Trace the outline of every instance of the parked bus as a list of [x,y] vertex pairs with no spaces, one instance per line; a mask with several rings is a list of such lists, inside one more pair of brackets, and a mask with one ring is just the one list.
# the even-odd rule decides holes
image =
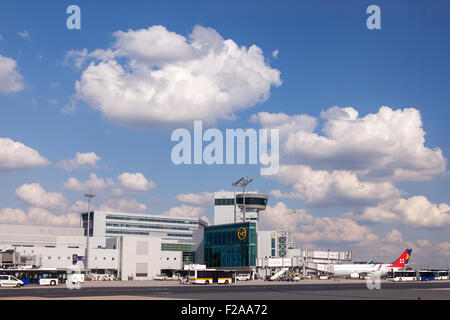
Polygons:
[[388,280],[394,281],[395,282],[412,281],[416,281],[417,279],[417,272],[412,270],[409,270],[405,271],[400,271],[392,272],[388,273]]
[[194,270],[189,272],[188,281],[189,283],[198,284],[208,284],[213,283],[228,284],[234,282],[233,276],[233,272],[229,271],[207,270]]
[[420,271],[418,272],[420,281],[430,281],[435,280],[435,276],[434,272],[430,271]]
[[9,275],[13,276],[22,281],[25,285],[30,284],[35,284],[44,285],[55,286],[60,283],[66,283],[67,277],[67,270],[63,269],[0,269],[0,275]]
[[432,272],[434,272],[435,280],[449,280],[449,273],[448,271],[440,270],[436,270]]

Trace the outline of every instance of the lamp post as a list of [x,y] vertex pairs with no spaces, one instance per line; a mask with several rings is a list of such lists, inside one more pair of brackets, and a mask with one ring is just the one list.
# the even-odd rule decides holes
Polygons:
[[241,180],[238,185],[239,186],[243,188],[243,222],[245,222],[246,207],[245,198],[245,188],[248,184],[252,182],[253,178],[249,178],[248,177],[241,179]]
[[243,179],[244,181],[244,177],[243,177],[237,181],[236,182],[232,184],[234,188],[234,224],[236,224],[236,188],[240,183]]
[[86,231],[87,239],[86,249],[85,260],[85,276],[87,279],[88,271],[88,266],[89,252],[89,248],[90,228],[90,203],[93,198],[95,198],[96,195],[91,192],[88,193],[84,195],[88,200],[88,204],[87,223],[87,227]]
[[[294,249],[295,247],[295,243],[293,239],[292,231],[291,230],[287,231],[288,227],[286,225],[286,231],[288,232],[287,247],[289,249]],[[288,213],[288,217],[289,216],[296,214],[296,210],[294,209]]]
[[234,188],[234,223],[236,223],[236,187],[238,186],[243,188],[243,220],[245,223],[245,212],[246,208],[245,201],[245,188],[251,181],[252,183],[253,178],[243,177],[231,185],[233,185]]

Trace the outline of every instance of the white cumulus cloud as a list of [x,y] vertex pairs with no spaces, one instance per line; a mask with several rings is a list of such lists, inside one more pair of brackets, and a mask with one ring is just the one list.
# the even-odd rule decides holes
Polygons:
[[80,220],[79,215],[71,213],[61,215],[57,215],[53,214],[45,209],[33,207],[29,209],[27,213],[19,209],[5,208],[0,210],[0,218],[2,223],[9,224],[33,225],[42,226],[57,226],[78,227],[80,224]]
[[76,96],[101,112],[107,118],[114,122],[130,126],[148,126],[163,124],[184,123],[199,120],[212,123],[219,119],[232,119],[236,112],[267,100],[270,95],[271,87],[281,85],[280,72],[267,64],[261,49],[255,45],[248,47],[241,47],[231,39],[225,40],[214,29],[196,26],[188,38],[170,31],[162,26],[153,26],[145,29],[114,32],[116,41],[110,48],[96,50],[90,53],[82,51],[78,54],[72,51],[68,54],[80,65],[89,60],[91,61],[76,83]]
[[101,211],[124,212],[145,213],[147,209],[147,208],[146,204],[140,203],[137,200],[133,199],[123,198],[125,199],[111,199],[99,207],[100,212]]
[[393,198],[402,194],[391,182],[380,182],[360,181],[356,174],[348,171],[338,170],[330,172],[323,170],[312,170],[309,166],[295,165],[284,165],[280,167],[278,174],[274,178],[282,183],[292,187],[292,191],[286,194],[278,190],[271,191],[271,195],[281,198],[297,198],[305,201],[310,205],[318,206],[341,205],[351,204],[356,205],[362,205]]
[[209,206],[214,204],[214,193],[210,192],[202,192],[198,193],[184,193],[178,194],[176,198],[180,202],[197,206]]
[[92,172],[86,181],[82,182],[74,177],[69,178],[62,186],[66,189],[81,192],[87,192],[92,191],[102,196],[111,197],[109,196],[118,197],[122,197],[131,194],[146,192],[156,187],[156,185],[153,181],[149,181],[142,173],[129,173],[125,172],[118,176],[116,181],[110,178],[102,179]]
[[25,202],[30,206],[42,208],[53,209],[66,209],[66,199],[61,193],[57,192],[48,192],[38,183],[33,183],[31,184],[25,184],[16,189],[15,193],[15,197]]
[[40,208],[30,208],[28,212],[28,218],[30,224],[38,225],[61,226],[80,227],[80,219],[79,215],[74,213],[70,213],[58,215],[53,214],[47,210]]
[[127,190],[133,192],[144,192],[152,189],[157,186],[156,185],[153,181],[148,181],[146,177],[141,173],[124,173],[120,175],[119,175],[117,179],[120,185]]
[[24,211],[19,209],[5,208],[0,210],[0,218],[3,224],[27,224],[28,222],[28,218]]
[[113,180],[109,178],[107,179],[100,178],[95,174],[93,173],[89,175],[89,178],[84,182],[80,182],[77,178],[73,177],[69,178],[64,184],[63,187],[70,190],[81,192],[87,192],[92,191],[96,192],[103,191],[114,186],[115,184]]
[[44,158],[35,150],[23,144],[23,143],[14,141],[9,138],[0,138],[0,171],[6,171],[23,170],[48,165],[49,161]]
[[415,196],[408,199],[392,199],[382,203],[374,207],[367,207],[359,218],[361,219],[381,223],[388,223],[398,221],[413,227],[436,228],[444,228],[450,226],[450,205],[445,203],[437,204],[433,204],[425,196]]
[[420,112],[413,108],[394,110],[385,106],[379,109],[377,113],[359,117],[358,112],[353,108],[347,108],[333,107],[321,113],[321,117],[324,122],[320,134],[316,132],[317,119],[304,115],[298,115],[272,114],[265,112],[254,115],[252,119],[260,123],[262,127],[271,128],[280,128],[281,145],[283,154],[296,163],[311,165],[315,169],[340,170],[347,170],[357,172],[358,176],[366,179],[377,180],[427,180],[446,171],[446,161],[440,148],[431,149],[425,146],[425,133]]
[[349,218],[343,217],[316,217],[308,213],[302,209],[293,210],[288,208],[285,203],[279,202],[274,206],[268,206],[266,210],[261,215],[261,225],[270,230],[284,230],[292,232],[295,241],[307,244],[329,242],[333,243],[350,242],[362,242],[373,241],[377,239],[376,235],[372,233],[368,227],[360,225],[355,221]]
[[63,160],[58,163],[58,166],[66,170],[67,171],[71,171],[76,169],[80,167],[87,168],[97,168],[97,162],[102,159],[101,158],[93,152],[88,152],[90,153],[77,153],[74,159],[67,159]]
[[173,216],[178,217],[198,217],[204,213],[206,209],[202,207],[190,206],[184,204],[180,206],[173,207],[163,213],[163,215]]
[[11,93],[20,91],[24,88],[23,77],[17,70],[17,65],[16,61],[10,58],[0,55],[0,93]]

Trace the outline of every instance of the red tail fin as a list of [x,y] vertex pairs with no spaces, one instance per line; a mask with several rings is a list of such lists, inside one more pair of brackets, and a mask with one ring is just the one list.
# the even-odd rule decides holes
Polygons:
[[406,263],[409,261],[410,255],[410,250],[406,249],[399,258],[391,265],[388,267],[403,268],[404,268]]

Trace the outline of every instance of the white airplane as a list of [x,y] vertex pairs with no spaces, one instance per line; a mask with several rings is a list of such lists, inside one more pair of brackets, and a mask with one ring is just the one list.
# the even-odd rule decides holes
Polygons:
[[394,263],[390,264],[336,264],[332,266],[331,271],[332,274],[337,277],[349,276],[351,278],[357,278],[377,272],[382,276],[391,271],[397,271],[405,268],[406,265],[409,261],[411,255],[412,249],[406,249],[398,259]]

